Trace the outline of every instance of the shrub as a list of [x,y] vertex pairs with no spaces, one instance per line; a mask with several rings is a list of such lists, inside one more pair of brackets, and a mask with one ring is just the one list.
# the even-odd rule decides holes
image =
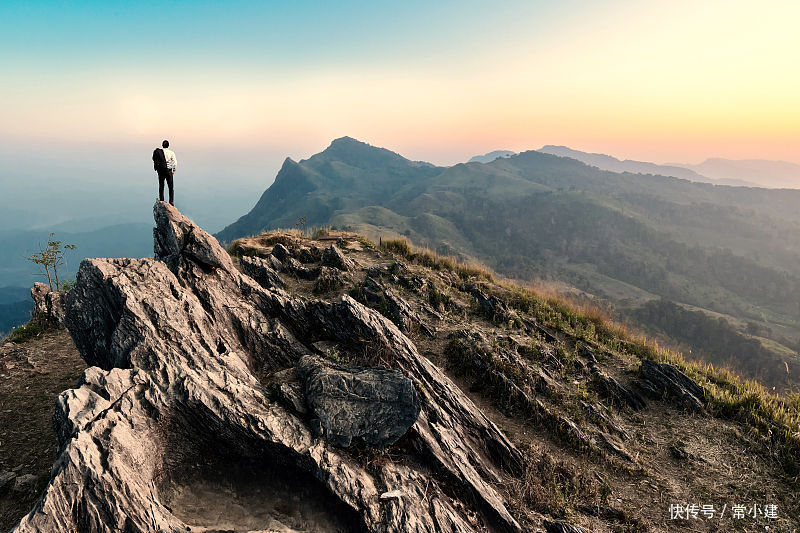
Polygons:
[[46,276],[51,291],[57,291],[61,286],[58,276],[58,268],[65,264],[65,258],[64,254],[66,250],[74,250],[77,246],[70,244],[62,245],[62,241],[54,240],[54,233],[50,233],[46,247],[39,246],[39,252],[31,255],[27,259],[40,267],[42,275]]
[[31,322],[12,330],[9,336],[9,340],[16,343],[22,343],[37,337],[43,333],[44,329],[41,325],[35,322]]

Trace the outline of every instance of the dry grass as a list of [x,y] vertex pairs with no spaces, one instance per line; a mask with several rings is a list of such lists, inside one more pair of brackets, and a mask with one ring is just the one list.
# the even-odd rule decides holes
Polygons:
[[485,266],[473,263],[464,263],[450,256],[441,256],[428,249],[413,247],[406,238],[398,239],[385,239],[381,241],[381,248],[396,254],[420,265],[438,271],[446,270],[457,274],[463,281],[472,278],[493,282],[495,278],[493,273]]
[[772,456],[777,458],[786,474],[793,477],[800,476],[800,391],[785,395],[773,393],[755,380],[743,378],[730,369],[687,359],[679,352],[672,350],[612,319],[607,310],[584,302],[578,303],[554,291],[541,294],[534,289],[509,283],[502,283],[497,295],[505,299],[509,306],[531,314],[542,322],[579,339],[600,344],[611,350],[633,355],[640,359],[648,359],[673,365],[706,388],[708,408],[717,416],[744,422],[754,435],[760,437]]
[[531,446],[523,446],[522,451],[526,458],[521,475],[510,485],[510,498],[517,511],[523,513],[527,510],[532,510],[559,518],[564,518],[574,511],[577,505],[592,505],[605,504],[609,493],[608,488],[603,486],[588,472],[579,472],[563,461],[556,461],[548,454],[537,453]]

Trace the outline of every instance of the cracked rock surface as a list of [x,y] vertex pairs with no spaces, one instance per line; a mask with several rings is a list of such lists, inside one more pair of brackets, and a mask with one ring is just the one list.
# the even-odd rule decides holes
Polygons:
[[[154,259],[86,259],[81,265],[75,286],[66,297],[64,323],[89,367],[76,387],[60,394],[53,420],[59,447],[50,482],[33,510],[16,526],[18,532],[271,531],[344,531],[415,532],[522,531],[497,488],[506,472],[520,471],[522,454],[453,382],[419,352],[414,344],[389,320],[346,295],[332,303],[293,296],[276,284],[260,282],[241,272],[217,241],[165,202],[155,204]],[[366,464],[348,449],[340,449],[313,431],[312,417],[271,396],[260,377],[313,362],[314,344],[333,343],[344,350],[378,352],[391,364],[400,387],[389,396],[419,412],[405,431],[396,451],[378,463]],[[394,442],[397,431],[377,442]],[[383,392],[378,380],[373,384],[379,397]]]
[[319,357],[307,355],[302,357],[296,366],[296,373],[304,384],[305,398],[324,428],[326,440],[340,446],[349,446],[353,438],[359,438],[371,445],[380,448],[393,444],[402,437],[416,420],[420,411],[420,404],[412,381],[398,372],[382,368],[347,368],[329,363]]

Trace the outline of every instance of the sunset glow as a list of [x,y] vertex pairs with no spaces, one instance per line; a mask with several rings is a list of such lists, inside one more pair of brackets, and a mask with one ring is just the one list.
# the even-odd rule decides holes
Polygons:
[[[397,150],[410,157],[448,164],[494,149],[526,150],[553,143],[640,160],[696,162],[710,156],[800,160],[800,75],[795,56],[800,47],[800,2],[699,2],[677,1],[655,7],[649,2],[515,2],[490,8],[480,3],[450,3],[435,7],[409,1],[392,8],[349,2],[332,7],[324,3],[226,3],[221,10],[216,3],[125,4],[85,3],[73,8],[59,2],[4,3],[0,11],[0,56],[4,73],[0,85],[0,136],[6,144],[37,142],[148,142],[166,135],[200,145],[266,146],[302,158],[324,147],[334,137],[348,135]],[[154,28],[152,17],[158,9],[166,30]]]

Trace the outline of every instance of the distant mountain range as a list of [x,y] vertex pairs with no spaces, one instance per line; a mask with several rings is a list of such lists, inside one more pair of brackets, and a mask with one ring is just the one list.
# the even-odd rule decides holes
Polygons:
[[[621,160],[605,154],[583,152],[563,146],[546,145],[538,150],[540,152],[575,159],[591,166],[614,172],[624,172],[670,176],[701,182],[723,185],[771,188],[800,188],[800,165],[791,162],[763,160],[735,160],[719,158],[711,158],[697,165],[678,163],[659,164],[630,160]],[[482,156],[476,156],[475,161]]]
[[783,161],[757,160],[734,160],[718,158],[711,158],[698,165],[689,165],[683,164],[679,165],[714,179],[729,178],[754,183],[758,186],[772,188],[800,188],[800,165]]
[[483,155],[474,156],[467,162],[472,162],[487,163],[491,162],[499,158],[505,158],[510,157],[517,154],[516,152],[505,150],[496,150]]
[[447,254],[479,260],[504,275],[523,280],[538,278],[564,281],[615,306],[619,313],[718,362],[733,361],[739,368],[777,384],[786,379],[785,360],[793,376],[800,375],[800,307],[800,192],[714,185],[653,174],[648,165],[648,174],[604,171],[571,158],[531,151],[482,163],[473,162],[445,168],[408,160],[396,153],[345,137],[332,142],[326,150],[300,162],[287,159],[275,179],[251,211],[216,235],[222,242],[274,228],[330,224],[374,237],[407,235],[413,243]]
[[29,288],[21,287],[0,287],[0,338],[16,327],[27,322],[30,318],[30,314],[33,307]]
[[620,160],[609,155],[583,152],[563,146],[546,145],[537,151],[562,157],[569,157],[600,169],[615,172],[626,172],[642,174],[649,174],[675,177],[692,181],[737,186],[759,186],[754,182],[750,182],[738,179],[732,179],[728,176],[713,178],[708,177],[686,166],[676,164],[664,165],[632,160]]

